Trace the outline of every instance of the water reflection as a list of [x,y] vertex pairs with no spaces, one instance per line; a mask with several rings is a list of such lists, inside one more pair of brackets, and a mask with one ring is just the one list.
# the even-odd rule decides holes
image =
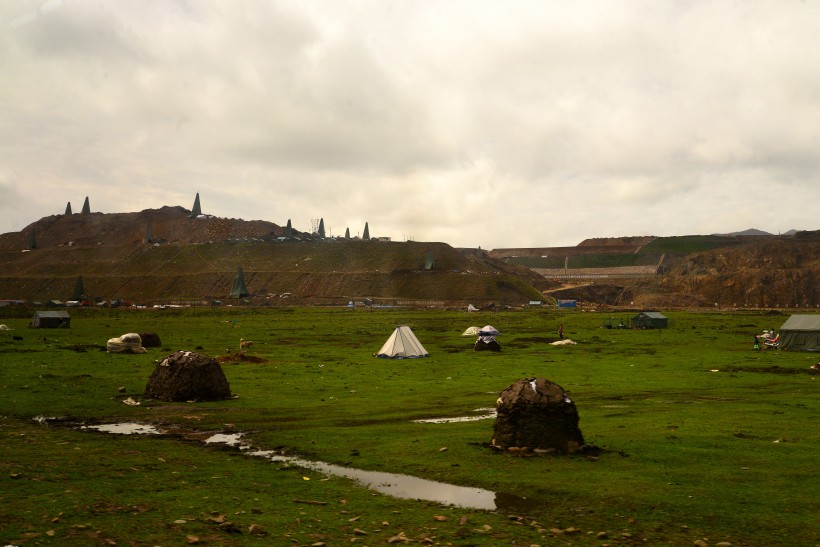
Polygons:
[[[327,475],[348,478],[371,490],[400,499],[411,499],[428,501],[470,509],[485,510],[499,510],[521,512],[536,509],[546,504],[511,494],[498,493],[480,488],[466,487],[425,479],[403,474],[364,470],[284,455],[275,451],[251,450],[251,445],[242,440],[242,433],[225,434],[220,433],[212,435],[204,440],[204,444],[222,444],[230,446],[238,446],[247,455],[266,458],[273,462],[281,462]],[[144,434],[155,435],[164,433],[153,426],[136,423],[115,423],[80,427],[81,428],[116,434]]]
[[497,417],[497,413],[495,409],[487,408],[480,408],[473,411],[474,412],[483,412],[483,414],[472,416],[448,417],[412,420],[416,423],[432,423],[436,424],[449,423],[456,423],[476,421],[493,418]]
[[103,432],[109,433],[130,435],[131,434],[160,434],[161,432],[153,426],[136,423],[129,423],[125,423],[103,424],[102,425],[84,426],[80,429],[91,429]]
[[431,501],[473,509],[493,510],[497,509],[495,492],[476,488],[464,487],[401,474],[363,470],[315,461],[280,455],[272,452],[258,451],[250,454],[266,457],[275,462],[283,462],[303,468],[313,470],[323,474],[344,477],[355,481],[372,490],[401,499],[413,499]]

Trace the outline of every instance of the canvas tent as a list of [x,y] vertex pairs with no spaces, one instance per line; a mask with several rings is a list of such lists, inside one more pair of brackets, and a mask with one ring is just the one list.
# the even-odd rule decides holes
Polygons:
[[242,268],[241,266],[237,268],[237,273],[234,279],[231,290],[229,296],[235,298],[241,298],[249,296],[249,292],[246,285]]
[[501,350],[500,343],[495,339],[500,333],[496,328],[490,325],[487,325],[478,330],[478,336],[473,349],[476,351],[483,351],[488,350],[497,352]]
[[667,328],[668,324],[668,318],[659,312],[646,311],[648,312],[642,312],[631,319],[631,324],[633,328]]
[[34,328],[70,328],[70,317],[67,311],[39,311],[35,313],[30,326]]
[[779,339],[779,348],[784,350],[803,351],[820,351],[820,315],[791,315],[780,328]]
[[471,326],[466,329],[462,335],[463,336],[478,336],[479,332],[481,329],[479,327],[475,326]]
[[408,325],[402,325],[397,327],[379,351],[375,355],[380,358],[391,358],[395,359],[428,357],[429,354],[416,337]]

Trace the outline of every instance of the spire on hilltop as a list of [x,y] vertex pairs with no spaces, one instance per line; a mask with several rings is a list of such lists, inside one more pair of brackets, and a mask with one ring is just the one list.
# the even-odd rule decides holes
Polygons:
[[194,216],[198,216],[202,214],[200,202],[200,197],[198,192],[197,191],[194,203],[191,211],[191,215]]

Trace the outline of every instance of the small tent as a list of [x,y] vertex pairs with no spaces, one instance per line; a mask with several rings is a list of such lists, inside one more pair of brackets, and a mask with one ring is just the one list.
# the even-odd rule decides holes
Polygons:
[[500,343],[495,339],[500,333],[496,328],[490,325],[487,325],[478,330],[478,337],[474,345],[474,351],[483,351],[488,350],[497,352],[501,351]]
[[481,329],[479,327],[475,326],[471,326],[466,329],[462,335],[463,336],[478,336],[479,332]]
[[642,312],[631,319],[631,324],[633,328],[667,328],[668,324],[668,318],[659,312],[646,311],[648,312]]
[[70,328],[70,317],[67,311],[39,311],[35,313],[30,326],[34,328]]
[[791,315],[787,321],[780,327],[779,340],[779,348],[784,350],[803,351],[820,351],[820,315]]
[[237,269],[237,273],[234,279],[231,290],[229,296],[235,298],[241,298],[249,296],[249,292],[246,285],[242,268],[240,265]]
[[397,327],[376,355],[378,358],[417,358],[430,356],[422,345],[412,331],[408,325],[402,325]]

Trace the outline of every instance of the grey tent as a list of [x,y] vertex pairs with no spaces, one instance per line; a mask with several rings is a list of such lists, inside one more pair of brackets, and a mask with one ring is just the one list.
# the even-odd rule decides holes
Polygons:
[[69,202],[68,201],[65,211],[64,215],[72,215],[71,203]]
[[288,238],[292,238],[293,236],[293,231],[291,221],[291,219],[288,219],[285,231],[284,237]]
[[378,358],[385,358],[398,359],[427,357],[429,354],[416,337],[408,325],[402,325],[397,327],[376,355]]
[[81,213],[84,214],[89,214],[91,213],[89,199],[86,195],[86,197],[82,209]]
[[659,312],[646,311],[648,312],[642,312],[632,318],[631,322],[632,328],[667,328],[668,324],[668,318]]
[[370,239],[369,228],[367,221],[365,224],[362,240],[368,240]]
[[240,265],[237,269],[237,273],[232,286],[231,291],[229,296],[231,297],[240,298],[244,297],[249,296],[249,292],[245,283],[243,271]]
[[318,229],[318,236],[321,238],[325,238],[326,236],[325,228],[323,218],[321,218],[320,221]]
[[70,317],[67,311],[37,311],[35,314],[30,326],[34,328],[70,328]]
[[347,227],[345,233],[345,239],[350,239],[350,234],[349,227]]
[[76,280],[72,299],[76,301],[83,301],[87,299],[85,293],[84,284],[82,276],[78,276],[77,280]]
[[803,351],[820,351],[820,315],[791,315],[780,328],[779,339],[779,348],[784,350]]

